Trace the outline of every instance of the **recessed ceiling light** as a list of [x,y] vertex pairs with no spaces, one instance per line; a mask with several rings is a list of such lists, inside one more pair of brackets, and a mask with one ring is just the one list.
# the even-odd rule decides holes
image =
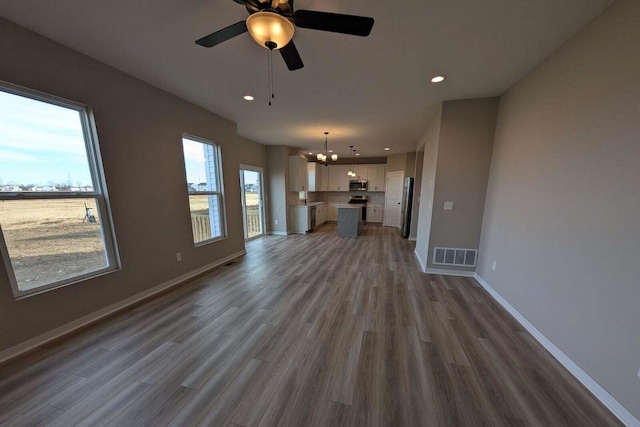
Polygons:
[[391,149],[389,147],[385,147],[384,149],[385,151],[389,151]]
[[354,155],[359,156],[360,156],[360,153],[357,153]]
[[243,100],[252,101],[254,100],[254,97],[250,95],[245,95],[243,98],[245,99]]
[[328,149],[329,153],[333,153],[333,150],[329,150]]
[[313,155],[313,153],[311,152],[309,152],[308,155]]
[[434,76],[431,80],[432,83],[439,83],[445,80],[445,77],[440,75],[436,76]]

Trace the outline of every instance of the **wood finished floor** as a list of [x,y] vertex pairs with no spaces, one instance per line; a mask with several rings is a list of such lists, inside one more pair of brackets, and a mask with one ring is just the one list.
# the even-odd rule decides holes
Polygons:
[[248,255],[185,286],[93,326],[69,338],[47,346],[0,367],[0,425],[21,426],[163,426],[274,426],[481,426],[605,426],[621,425],[472,279],[421,274],[413,254],[414,244],[399,237],[398,230],[368,225],[360,238],[338,238],[334,225],[326,225],[308,236],[264,237],[247,244]]

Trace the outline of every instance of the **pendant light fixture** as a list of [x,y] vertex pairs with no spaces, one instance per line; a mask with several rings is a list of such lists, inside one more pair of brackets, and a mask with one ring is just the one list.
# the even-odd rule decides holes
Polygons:
[[353,177],[355,176],[355,172],[352,170],[354,169],[353,164],[354,150],[352,145],[350,145],[350,164],[348,174],[349,177]]
[[328,162],[329,158],[334,162],[337,162],[338,158],[338,155],[334,153],[329,157],[328,144],[328,136],[329,132],[325,131],[324,154],[320,153],[317,154],[317,161],[320,163],[325,164],[323,165],[328,166]]

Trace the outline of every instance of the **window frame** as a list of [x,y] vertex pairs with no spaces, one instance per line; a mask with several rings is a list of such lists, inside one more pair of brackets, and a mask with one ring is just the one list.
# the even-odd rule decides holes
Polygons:
[[228,237],[226,206],[224,186],[222,153],[220,144],[210,140],[186,133],[183,133],[180,140],[182,149],[183,163],[185,181],[185,185],[188,185],[188,180],[186,166],[184,147],[184,139],[203,144],[212,146],[215,152],[215,158],[216,160],[215,169],[218,191],[200,191],[196,188],[194,192],[187,191],[187,204],[189,208],[189,219],[191,216],[191,210],[189,196],[217,196],[220,208],[220,222],[221,236],[214,237],[196,242],[192,229],[192,240],[195,247],[203,246],[208,244],[227,239]]
[[69,278],[57,281],[28,290],[20,290],[4,235],[0,223],[0,252],[2,256],[15,299],[17,300],[75,284],[119,270],[121,266],[116,240],[99,145],[93,110],[87,105],[0,80],[0,91],[45,103],[77,111],[80,117],[88,165],[92,181],[93,191],[80,191],[30,192],[26,191],[12,192],[0,192],[0,201],[67,199],[85,199],[92,198],[96,200],[96,208],[99,214],[102,238],[107,263],[106,267]]

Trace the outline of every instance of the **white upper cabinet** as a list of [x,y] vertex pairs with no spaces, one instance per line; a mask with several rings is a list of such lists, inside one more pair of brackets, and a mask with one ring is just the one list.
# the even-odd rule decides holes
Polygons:
[[309,191],[307,161],[303,158],[299,156],[289,156],[289,169],[290,191]]
[[314,162],[307,162],[308,178],[308,191],[312,192],[321,191],[326,191],[327,184],[325,176],[325,170],[327,169],[324,165]]
[[297,164],[298,156],[291,156],[290,161],[291,191],[305,191],[315,192],[320,191],[349,192],[349,180],[368,180],[368,191],[372,191],[385,192],[385,180],[386,164],[362,164],[352,166],[357,177],[351,177],[347,174],[351,165],[333,165],[331,164],[327,167],[321,164],[314,162],[308,162],[306,166],[307,175],[305,179],[306,185],[304,189],[300,187],[298,182],[294,182],[294,178],[298,174],[292,170],[297,166],[292,165],[292,161]]
[[386,164],[372,164],[368,166],[368,191],[373,191],[384,192],[386,180],[385,181],[386,169]]
[[329,185],[329,178],[328,167],[323,166],[325,165],[320,165],[319,169],[316,170],[319,171],[320,181],[320,190],[318,191],[328,191]]
[[356,173],[356,177],[351,179],[365,180],[369,180],[368,175],[369,177],[368,171],[369,167],[375,165],[359,164],[358,165],[354,165],[354,172]]
[[349,165],[331,165],[327,168],[329,177],[328,180],[329,184],[328,187],[328,191],[349,191],[349,181],[350,177],[348,175]]

